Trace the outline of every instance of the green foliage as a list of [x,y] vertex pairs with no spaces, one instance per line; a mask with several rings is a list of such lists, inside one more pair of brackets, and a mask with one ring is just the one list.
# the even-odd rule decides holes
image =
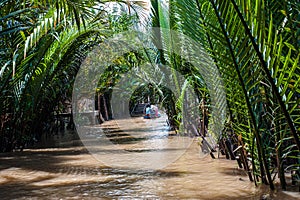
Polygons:
[[[162,77],[167,80],[174,80],[177,103],[169,91],[162,87],[155,87],[160,93],[171,96],[172,102],[169,109],[169,117],[178,127],[184,117],[183,108],[187,83],[181,84],[178,73],[188,80],[199,100],[205,101],[210,110],[210,97],[205,80],[189,60],[173,53],[174,46],[169,29],[177,31],[200,43],[210,55],[221,74],[225,86],[228,109],[228,126],[233,129],[236,135],[241,135],[252,160],[252,173],[256,181],[267,183],[274,189],[272,174],[278,172],[282,188],[286,189],[285,174],[286,169],[299,169],[300,144],[299,140],[300,124],[300,69],[299,65],[300,29],[300,5],[297,0],[286,1],[258,0],[176,0],[164,1],[152,0],[152,26],[166,28],[153,34],[153,44],[159,49],[155,52],[131,52],[117,59],[105,69],[97,91],[102,94],[116,85],[123,75],[132,70],[143,79],[155,83],[147,71],[155,70],[159,73],[160,65],[167,65],[171,67],[170,77]],[[29,0],[2,0],[0,4],[0,102],[1,125],[0,140],[0,151],[10,151],[18,145],[40,136],[54,119],[54,113],[71,95],[74,79],[82,61],[92,47],[114,33],[127,30],[143,18],[143,24],[148,24],[145,8],[146,4],[142,2],[113,1],[126,8],[121,13],[110,14],[102,5],[108,1],[78,0],[74,1],[60,0],[43,1]],[[182,53],[194,53],[189,43],[185,41],[179,41]],[[145,60],[150,61],[152,66],[143,72],[137,70],[136,66]],[[136,78],[132,83],[141,86]],[[123,16],[125,10],[132,14]],[[195,113],[192,118],[198,118]]]
[[[229,107],[230,123],[238,135],[242,134],[245,141],[254,160],[252,169],[254,174],[260,174],[260,178],[273,189],[272,179],[270,174],[273,168],[278,168],[281,175],[287,162],[282,153],[299,155],[299,69],[299,34],[295,25],[299,23],[299,5],[294,1],[254,1],[241,0],[221,1],[192,0],[180,1],[169,1],[173,7],[176,27],[180,27],[188,35],[202,42],[203,46],[211,53],[224,79],[227,93],[227,100]],[[274,162],[277,156],[279,163]],[[282,149],[282,145],[289,148]],[[282,178],[282,187],[285,184]]]
[[112,18],[109,13],[104,12],[102,5],[107,1],[68,1],[64,0],[42,1],[27,0],[25,1],[15,1],[8,0],[0,2],[0,56],[1,54],[0,98],[1,102],[0,109],[1,118],[0,151],[10,151],[19,146],[24,146],[24,138],[30,138],[32,141],[39,138],[43,132],[49,132],[53,126],[54,116],[56,112],[60,112],[62,105],[66,102],[70,102],[74,79],[78,70],[88,51],[95,45],[114,32],[121,31],[128,29],[132,17],[127,17],[121,14],[119,18]]

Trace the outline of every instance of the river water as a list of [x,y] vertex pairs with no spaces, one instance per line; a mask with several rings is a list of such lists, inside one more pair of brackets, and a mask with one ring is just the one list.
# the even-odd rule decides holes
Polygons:
[[[271,193],[266,186],[255,187],[253,183],[249,181],[245,172],[237,168],[237,162],[228,160],[221,156],[217,159],[213,159],[208,155],[202,153],[197,138],[191,138],[189,143],[179,143],[185,145],[174,146],[174,138],[161,119],[149,121],[139,118],[134,119],[115,120],[99,125],[111,142],[108,146],[103,145],[107,149],[117,148],[126,151],[125,157],[132,156],[132,162],[128,161],[117,163],[116,166],[110,165],[110,161],[114,162],[115,159],[124,159],[113,151],[99,155],[92,151],[90,147],[84,146],[84,137],[79,138],[76,134],[69,132],[55,136],[43,144],[43,148],[27,149],[22,152],[17,152],[0,154],[0,199],[7,199],[205,199],[231,199],[260,199],[264,197],[271,199],[299,199],[299,193],[276,191]],[[137,155],[141,155],[149,160],[153,152],[161,157],[174,157],[166,162],[165,159],[156,160],[160,165],[139,165],[134,164]],[[112,160],[106,158],[101,160],[101,156],[106,156]],[[145,131],[145,128],[153,131]],[[173,151],[167,151],[172,147]],[[151,151],[158,148],[158,151]]]

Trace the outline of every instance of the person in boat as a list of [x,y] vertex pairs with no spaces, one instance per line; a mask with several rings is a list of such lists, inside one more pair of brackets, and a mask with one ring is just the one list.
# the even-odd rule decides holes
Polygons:
[[151,105],[151,111],[152,109],[151,116],[152,116],[156,118],[160,117],[161,116],[158,110],[158,107],[154,105]]
[[151,119],[151,108],[150,104],[147,104],[146,107],[144,119]]

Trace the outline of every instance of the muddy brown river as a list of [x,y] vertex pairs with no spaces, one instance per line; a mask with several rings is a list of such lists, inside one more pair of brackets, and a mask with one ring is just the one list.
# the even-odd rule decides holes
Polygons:
[[[71,132],[66,132],[47,139],[47,143],[40,143],[40,148],[27,149],[22,152],[4,153],[0,154],[0,199],[173,199],[201,199],[205,200],[212,199],[228,200],[239,199],[272,199],[285,200],[300,199],[299,192],[283,192],[279,190],[271,193],[267,186],[255,187],[253,183],[249,181],[246,173],[242,170],[238,169],[236,161],[228,160],[221,156],[217,159],[213,159],[208,155],[201,153],[197,138],[193,138],[182,154],[162,168],[149,169],[142,167],[132,168],[132,163],[123,163],[118,167],[110,166],[108,162],[104,163],[85,146],[77,135]],[[154,149],[158,143],[160,150],[159,155],[170,156],[176,155],[171,153],[162,153],[169,149],[174,138],[161,121],[147,121],[137,117],[134,122],[123,120],[118,123],[114,120],[98,126],[106,130],[106,135],[112,143],[104,148],[109,149],[120,148],[129,152],[134,152],[132,159],[135,160],[137,152],[142,157],[152,156],[144,149]],[[118,160],[117,153],[111,152],[105,155]],[[156,129],[150,133],[143,130],[143,126],[153,130],[153,125]],[[136,138],[128,143],[125,137]],[[176,152],[176,148],[172,145],[172,152]],[[156,150],[153,155],[158,155]],[[164,162],[162,156],[160,162]]]

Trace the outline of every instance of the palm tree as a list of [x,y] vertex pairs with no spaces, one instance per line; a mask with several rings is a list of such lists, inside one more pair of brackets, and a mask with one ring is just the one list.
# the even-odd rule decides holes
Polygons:
[[[202,99],[211,110],[211,98],[218,93],[208,89],[207,78],[213,79],[211,71],[207,77],[196,68],[192,61],[192,54],[198,53],[188,40],[181,40],[179,44],[175,44],[170,29],[187,36],[193,40],[199,42],[211,58],[223,80],[216,79],[214,85],[224,81],[226,96],[226,104],[228,108],[228,125],[242,141],[244,150],[251,154],[251,172],[256,184],[260,180],[274,189],[273,179],[278,172],[282,188],[286,189],[285,172],[290,169],[299,171],[300,142],[299,137],[300,126],[299,107],[300,100],[299,33],[299,14],[300,6],[297,0],[283,1],[259,0],[255,1],[245,0],[176,0],[162,1],[152,0],[152,26],[163,28],[153,34],[153,42],[157,47],[157,55],[154,63],[158,66],[168,64],[171,68],[171,77],[175,84],[178,98],[177,105],[178,115],[173,118],[179,124],[182,119],[182,101],[186,98],[186,83],[179,81],[178,71],[191,84],[198,99],[198,104]],[[54,112],[66,98],[71,96],[73,82],[80,65],[92,47],[114,33],[126,30],[132,25],[131,20],[136,21],[135,14],[148,19],[149,4],[144,1],[118,1],[127,12],[124,16],[121,11],[113,16],[103,9],[108,1],[94,1],[90,0],[80,1],[54,0],[50,1],[20,0],[3,0],[0,4],[0,65],[0,96],[1,132],[0,137],[1,151],[10,151],[19,143],[39,136],[48,123],[53,120]],[[131,56],[125,55],[119,65],[107,66],[106,80],[98,85],[106,86],[114,76],[113,85],[117,82],[120,75],[131,69],[134,64],[128,62],[133,57],[139,61],[148,58],[139,52]],[[188,56],[181,56],[173,52],[178,46],[181,53]],[[143,24],[151,23],[146,20],[141,20]],[[125,66],[125,70],[117,70],[121,66]],[[34,123],[38,118],[42,123]],[[220,103],[225,99],[217,99]],[[129,18],[131,23],[125,23]],[[217,136],[221,133],[213,133]],[[201,117],[206,117],[200,113]]]
[[[1,28],[0,32],[1,38],[1,69],[0,84],[1,102],[3,102],[0,107],[1,119],[1,151],[11,151],[19,143],[23,143],[34,138],[39,137],[50,122],[54,120],[54,111],[60,108],[60,102],[63,102],[71,96],[73,82],[80,65],[90,49],[105,38],[115,32],[125,30],[131,23],[123,23],[128,21],[129,17],[112,18],[110,14],[104,11],[107,1],[70,1],[62,0],[44,1],[38,2],[33,0],[21,1],[4,0],[0,4],[1,13],[0,18]],[[38,118],[40,123],[35,123]]]
[[[252,158],[252,169],[256,181],[259,176],[264,183],[270,184],[271,189],[274,189],[273,180],[271,172],[278,171],[282,186],[285,190],[284,169],[290,163],[286,162],[288,157],[295,159],[296,163],[299,158],[299,98],[299,34],[298,27],[299,4],[295,1],[276,1],[276,3],[269,1],[242,1],[228,0],[224,1],[202,0],[169,1],[167,13],[168,18],[156,18],[160,25],[167,24],[172,29],[179,31],[201,43],[210,54],[222,75],[226,89],[227,104],[230,109],[228,112],[231,125],[237,135],[241,135]],[[162,6],[155,6],[155,16],[163,16]],[[179,68],[184,68],[180,59],[178,63]],[[166,48],[166,53],[172,44],[170,42]],[[154,1],[154,5],[159,5],[160,1]],[[168,61],[170,60],[167,54],[163,54]],[[161,36],[166,40],[163,32]]]

